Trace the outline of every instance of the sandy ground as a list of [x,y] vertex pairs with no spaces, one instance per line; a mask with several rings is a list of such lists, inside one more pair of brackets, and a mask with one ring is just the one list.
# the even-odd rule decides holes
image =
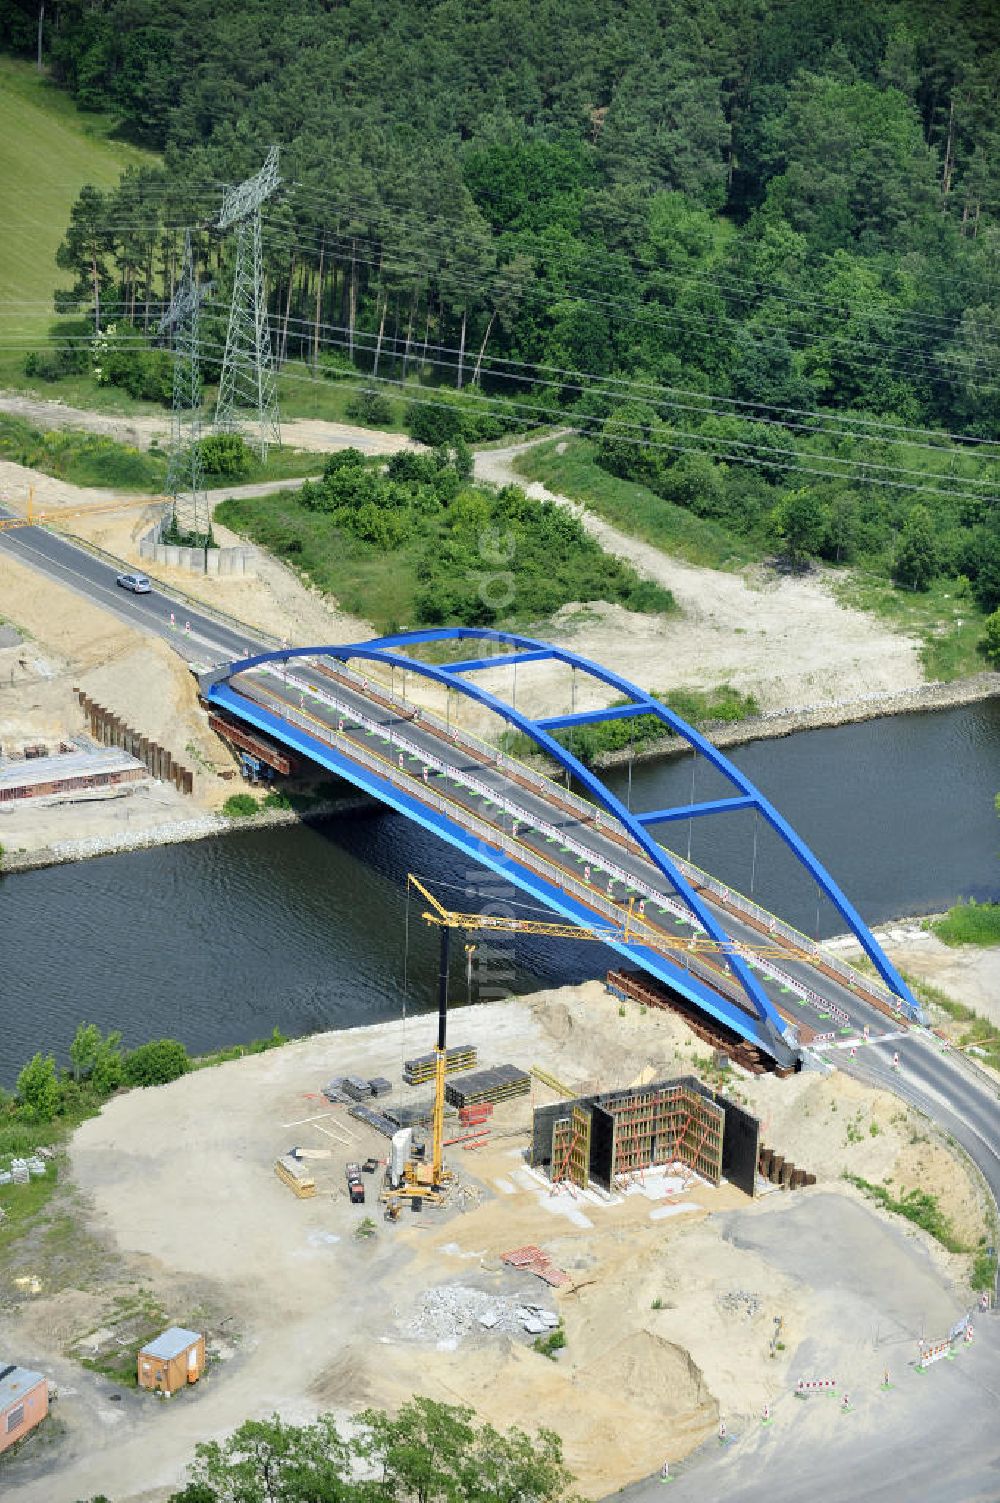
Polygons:
[[[1,1344],[58,1378],[60,1434],[46,1446],[27,1447],[11,1473],[20,1503],[64,1503],[102,1490],[118,1500],[157,1499],[180,1478],[197,1440],[225,1433],[247,1417],[279,1411],[291,1419],[373,1403],[391,1406],[413,1392],[469,1403],[496,1425],[545,1423],[558,1430],[584,1493],[596,1497],[694,1449],[727,1416],[751,1415],[794,1385],[793,1353],[809,1342],[854,1373],[868,1362],[869,1310],[851,1299],[850,1268],[898,1249],[893,1320],[915,1334],[921,1322],[946,1329],[961,1302],[952,1285],[963,1269],[915,1229],[891,1227],[838,1180],[845,1163],[874,1178],[938,1186],[956,1223],[976,1229],[974,1193],[961,1166],[895,1101],[839,1077],[808,1073],[786,1082],[733,1077],[732,1088],[766,1116],[769,1141],[820,1176],[816,1189],[751,1201],[730,1187],[696,1187],[666,1200],[654,1179],[613,1201],[550,1190],[523,1167],[531,1100],[498,1108],[490,1141],[476,1152],[448,1150],[459,1183],[449,1208],[385,1226],[375,1205],[376,1233],[366,1242],[352,1235],[362,1214],[343,1194],[343,1160],[385,1150],[385,1142],[316,1095],[331,1073],[383,1073],[398,1082],[401,1061],[432,1042],[427,1018],[313,1038],[114,1101],[76,1133],[70,1154],[77,1230],[74,1263],[105,1264],[100,1280],[68,1275],[39,1243],[10,1260],[0,1313]],[[681,1022],[668,1014],[626,1010],[594,983],[462,1011],[451,1032],[479,1045],[481,1062],[537,1064],[577,1087],[687,1072],[698,1050]],[[113,1300],[138,1282],[155,1291],[174,1320],[201,1320],[220,1359],[206,1382],[166,1407],[127,1393],[122,1404],[109,1402],[109,1384],[73,1366],[67,1350],[112,1319]],[[568,1344],[553,1363],[518,1338],[477,1329],[465,1336],[417,1335],[413,1325],[429,1289],[458,1285],[559,1310]],[[815,1237],[836,1225],[845,1260],[838,1321],[804,1295],[779,1232],[780,1259],[753,1226],[781,1215],[794,1197]],[[557,1292],[500,1264],[501,1251],[528,1241],[541,1243],[572,1276],[573,1287]],[[333,1155],[315,1163],[316,1199],[297,1202],[272,1173],[273,1157],[294,1142]],[[785,1350],[768,1355],[775,1315],[782,1318]],[[13,1281],[33,1278],[40,1292],[11,1300]],[[537,1084],[535,1104],[553,1099]]]
[[[65,428],[93,432],[142,449],[148,449],[154,442],[161,445],[170,439],[170,419],[168,414],[124,415],[91,412],[23,393],[0,391],[0,410],[24,419],[44,431]],[[354,425],[307,419],[294,419],[282,423],[282,440],[288,446],[318,453],[327,453],[351,445],[366,453],[388,455],[413,445],[405,435],[384,432]]]
[[[877,937],[891,960],[906,973],[943,991],[952,999],[961,1003],[1000,1026],[1000,947],[947,946],[918,922],[903,922],[877,929]],[[857,945],[845,940],[835,942],[846,954],[861,955]]]
[[572,501],[524,479],[513,466],[516,458],[530,443],[481,451],[475,456],[476,477],[493,483],[526,485],[529,495],[554,501],[572,510],[607,551],[632,563],[640,574],[672,590],[683,614],[664,620],[601,610],[593,623],[570,627],[573,646],[585,655],[611,662],[646,688],[707,687],[726,680],[755,695],[765,711],[912,687],[923,681],[916,640],[889,631],[873,617],[846,608],[835,600],[821,572],[798,578],[780,578],[758,567],[735,574],[687,565],[620,531]]
[[217,807],[233,786],[218,774],[232,766],[197,705],[196,682],[181,659],[167,645],[136,630],[62,586],[40,579],[32,570],[9,556],[0,554],[0,611],[23,634],[21,643],[0,650],[0,741],[6,754],[40,740],[55,748],[61,738],[87,733],[86,721],[73,690],[78,686],[141,733],[159,742],[196,775],[194,797],[182,798],[171,786],[152,783],[134,795],[56,803],[45,801],[0,813],[1,840],[9,850],[29,849],[124,828],[160,825],[201,809]]

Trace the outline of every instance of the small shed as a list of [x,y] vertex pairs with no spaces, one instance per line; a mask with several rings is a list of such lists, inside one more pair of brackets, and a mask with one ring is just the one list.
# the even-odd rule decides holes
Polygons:
[[138,1387],[161,1392],[167,1396],[200,1378],[205,1366],[205,1335],[179,1327],[171,1327],[139,1351],[137,1361]]
[[44,1375],[15,1366],[0,1363],[0,1453],[21,1439],[43,1420],[48,1412],[48,1385]]

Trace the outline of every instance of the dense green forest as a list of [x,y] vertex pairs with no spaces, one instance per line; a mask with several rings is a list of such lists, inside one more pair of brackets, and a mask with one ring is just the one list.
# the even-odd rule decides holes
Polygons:
[[[1000,459],[993,441],[1000,411],[1000,126],[1000,10],[989,0],[875,0],[855,7],[832,0],[351,0],[335,6],[316,1],[64,0],[45,14],[42,56],[81,106],[117,110],[127,137],[163,152],[163,166],[129,171],[116,191],[81,193],[59,259],[75,290],[58,298],[63,310],[117,320],[121,344],[135,350],[173,286],[183,225],[196,224],[200,268],[217,283],[206,331],[209,381],[223,341],[229,246],[209,229],[223,183],[255,172],[271,142],[280,144],[283,189],[266,208],[264,239],[274,341],[290,381],[318,373],[366,384],[372,409],[401,381],[465,388],[487,422],[502,428],[568,420],[599,438],[598,463],[744,538],[779,538],[790,558],[870,559],[902,586],[921,591],[939,574],[966,579],[984,611],[1000,605]],[[0,30],[26,53],[37,46],[36,0],[0,0]],[[86,344],[67,340],[68,320],[33,367],[43,377],[87,360]],[[164,392],[156,358],[147,356],[136,392]]]

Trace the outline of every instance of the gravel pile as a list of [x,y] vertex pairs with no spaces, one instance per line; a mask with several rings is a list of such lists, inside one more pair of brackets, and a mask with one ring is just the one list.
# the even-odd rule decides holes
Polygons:
[[442,1285],[426,1291],[419,1301],[415,1313],[399,1314],[402,1334],[410,1339],[455,1345],[470,1334],[484,1332],[522,1337],[538,1335],[558,1325],[558,1316],[552,1311],[536,1305],[529,1305],[512,1296],[493,1294],[464,1285]]
[[718,1298],[718,1304],[722,1309],[751,1318],[757,1313],[760,1304],[759,1296],[754,1292],[737,1289],[729,1291]]

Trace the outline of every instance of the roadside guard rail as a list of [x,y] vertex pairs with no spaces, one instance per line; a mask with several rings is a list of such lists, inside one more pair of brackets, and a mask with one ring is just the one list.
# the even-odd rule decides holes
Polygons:
[[[520,823],[534,827],[544,838],[556,841],[594,866],[598,865],[592,853],[555,827],[535,819],[492,787],[467,776],[457,779],[456,770],[407,738],[334,699],[309,682],[271,664],[267,674],[327,705],[343,718],[344,732],[256,684],[253,697],[314,737],[336,748],[353,760],[368,764],[382,776],[418,795],[421,801],[459,823],[486,843],[528,866],[605,918],[615,930],[624,932],[627,910],[565,867],[530,849],[501,826],[491,823],[402,768],[397,760],[401,756],[463,783],[470,791],[490,801]],[[664,948],[662,936],[640,917],[633,917],[628,920],[629,934],[636,942],[684,960],[684,966],[714,990],[722,992],[754,1018],[740,982],[706,964],[682,946]],[[602,861],[600,866],[611,878],[647,895],[659,907],[691,922],[687,909],[651,886],[636,882],[631,875]],[[345,733],[348,722],[393,748],[396,760],[358,743]]]
[[[590,824],[599,832],[646,860],[643,850],[625,833],[614,818],[544,774],[465,729],[442,721],[438,713],[408,701],[383,684],[338,662],[335,673],[324,667],[322,671],[332,677],[340,677],[366,695],[375,691],[390,701],[405,719],[417,710],[426,726],[465,748],[474,756],[503,771],[522,784],[528,784],[545,797]],[[745,895],[665,846],[670,858],[693,884],[712,894],[723,908],[730,908],[747,919],[770,938],[779,939],[810,956],[854,993],[902,1017],[902,1000],[881,981],[864,975],[790,924]],[[848,1016],[807,987],[783,974],[780,981],[831,1013],[845,1027],[849,1021]],[[687,908],[677,904],[686,919],[691,917]],[[498,658],[496,666],[503,667],[503,658]]]

